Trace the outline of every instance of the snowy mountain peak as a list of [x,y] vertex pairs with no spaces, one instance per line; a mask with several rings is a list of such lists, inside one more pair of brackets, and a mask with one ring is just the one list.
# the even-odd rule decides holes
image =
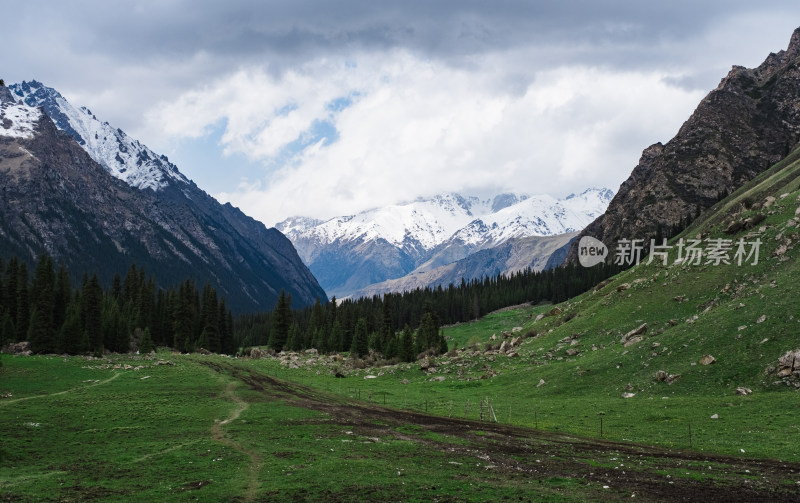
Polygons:
[[24,82],[7,87],[15,99],[20,100],[28,107],[41,107],[59,128],[74,138],[90,156],[114,176],[139,189],[160,190],[172,181],[184,184],[190,183],[166,157],[160,156],[136,140],[131,138],[122,129],[114,128],[106,122],[102,122],[86,107],[75,108],[59,92],[36,81]]
[[293,217],[276,225],[297,245],[301,242],[315,242],[315,248],[337,242],[368,242],[381,239],[397,247],[412,246],[430,250],[454,238],[471,245],[489,241],[496,244],[517,237],[556,235],[581,230],[604,211],[614,194],[609,189],[589,189],[579,194],[560,200],[547,195],[502,194],[487,199],[457,194],[443,194],[403,204],[392,205],[367,211],[351,216],[336,217],[323,222],[301,217]]

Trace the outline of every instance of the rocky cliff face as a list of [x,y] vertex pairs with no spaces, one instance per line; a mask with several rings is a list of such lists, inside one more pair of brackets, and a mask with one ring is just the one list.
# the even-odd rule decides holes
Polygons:
[[[620,187],[605,213],[590,224],[580,235],[597,237],[613,248],[619,239],[649,239],[657,234],[659,226],[664,233],[683,219],[692,217],[787,155],[800,139],[800,28],[794,32],[787,50],[772,54],[756,69],[735,66],[719,85],[704,98],[673,139],[664,145],[658,143],[645,149],[638,164],[629,177]],[[568,255],[567,261],[577,260],[577,239]]]
[[157,191],[151,186],[139,188],[122,179],[94,160],[69,132],[59,130],[43,108],[26,105],[5,88],[0,90],[0,256],[18,255],[29,260],[46,251],[74,271],[98,272],[104,281],[109,281],[115,272],[124,273],[131,263],[142,266],[165,287],[191,277],[201,284],[209,281],[227,298],[229,306],[238,311],[271,309],[282,288],[292,295],[296,306],[311,304],[316,298],[325,299],[325,293],[300,259],[290,241],[275,229],[268,229],[230,205],[221,205],[186,178],[165,176]]

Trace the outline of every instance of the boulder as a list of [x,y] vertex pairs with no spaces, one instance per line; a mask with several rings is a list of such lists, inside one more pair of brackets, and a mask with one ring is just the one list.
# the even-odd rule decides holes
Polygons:
[[537,387],[541,387],[545,385],[546,383],[544,379],[540,379],[540,380],[537,385]]
[[259,359],[263,357],[263,352],[258,348],[251,348],[250,352],[249,357],[253,359]]
[[517,337],[513,339],[512,339],[510,344],[512,348],[518,345],[519,345],[521,339],[519,338],[521,337]]
[[538,315],[537,315],[534,321],[537,322],[541,320],[545,317],[545,314],[540,314]]
[[662,382],[666,381],[669,375],[666,371],[660,370],[655,373],[654,379],[658,382]]
[[681,376],[680,374],[675,374],[677,375],[670,374],[666,379],[667,384],[672,384],[678,380],[679,380]]
[[748,388],[743,387],[740,387],[736,388],[735,393],[737,395],[746,396],[752,393],[752,390]]
[[639,335],[632,337],[623,343],[624,347],[629,347],[633,345],[642,341],[643,337]]
[[553,307],[548,313],[548,315],[553,316],[557,315],[562,314],[563,311],[559,308],[557,307]]
[[716,363],[716,359],[711,355],[709,354],[705,354],[698,362],[702,365],[710,365]]
[[445,381],[446,377],[444,376],[435,376],[437,377],[433,377],[428,381],[435,382],[441,382]]
[[633,338],[639,336],[637,341],[633,342],[639,342],[644,339],[642,336],[647,333],[648,327],[648,323],[645,323],[623,335],[621,339],[621,343],[627,347],[630,344],[626,344]]
[[503,353],[507,350],[508,346],[506,341],[503,341],[500,346],[499,350],[502,354]]
[[631,398],[635,396],[635,393],[625,392],[621,395],[624,399]]
[[521,327],[517,326],[517,327],[512,328],[512,333],[514,333],[521,332],[523,329],[523,327]]
[[578,350],[573,348],[570,348],[566,350],[566,355],[569,356],[575,356],[579,354],[579,352]]

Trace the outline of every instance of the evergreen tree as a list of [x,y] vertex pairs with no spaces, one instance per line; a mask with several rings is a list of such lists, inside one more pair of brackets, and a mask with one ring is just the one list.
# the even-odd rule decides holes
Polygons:
[[289,330],[292,322],[291,307],[291,295],[287,296],[283,290],[282,290],[273,312],[273,322],[270,334],[269,346],[277,351],[281,351],[286,345]]
[[365,318],[362,317],[358,319],[355,329],[350,350],[352,357],[360,357],[368,354],[368,344],[367,323]]
[[407,362],[411,362],[415,361],[414,343],[413,338],[413,333],[409,325],[405,325],[402,336],[402,347],[400,357],[403,361]]
[[80,304],[73,303],[68,306],[66,313],[65,320],[59,331],[59,340],[61,344],[59,351],[71,354],[81,354],[87,350],[88,346],[81,323]]
[[55,275],[50,257],[43,254],[39,259],[35,272],[32,289],[32,309],[27,338],[31,344],[31,350],[36,353],[54,353],[56,349],[56,330],[54,326],[54,312],[55,302],[54,295]]
[[82,302],[81,310],[88,346],[88,350],[93,352],[97,355],[102,354],[104,347],[102,317],[102,301],[103,293],[95,273],[87,282],[81,296]]
[[30,318],[30,308],[28,284],[28,274],[26,262],[21,262],[19,265],[17,279],[17,293],[16,297],[17,305],[17,316],[15,324],[16,330],[17,341],[23,341],[27,336]]
[[203,292],[203,300],[201,317],[203,325],[203,332],[206,346],[205,348],[214,353],[219,353],[221,350],[219,327],[219,312],[217,295],[215,290],[209,284],[205,284]]

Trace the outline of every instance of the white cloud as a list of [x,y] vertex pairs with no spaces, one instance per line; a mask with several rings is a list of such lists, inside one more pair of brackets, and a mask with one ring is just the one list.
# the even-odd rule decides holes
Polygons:
[[[242,153],[271,167],[233,191],[216,194],[269,225],[292,215],[330,217],[438,192],[502,190],[563,194],[590,186],[609,186],[615,189],[637,163],[640,152],[651,143],[672,138],[704,93],[686,90],[666,83],[677,76],[576,66],[532,72],[525,86],[506,84],[504,62],[500,57],[469,68],[454,68],[438,62],[420,59],[404,51],[386,55],[363,55],[351,60],[317,60],[278,77],[258,68],[240,72],[185,94],[169,105],[155,107],[149,116],[152,127],[162,126],[162,134],[173,137],[201,137],[210,126],[226,120],[222,143],[228,153]],[[310,142],[287,162],[272,163],[291,143],[307,134],[315,121],[330,121],[339,133],[334,143]],[[355,95],[349,107],[333,112],[328,105],[335,99]]]
[[[170,104],[155,106],[148,115],[151,127],[172,138],[203,136],[212,125],[225,121],[222,145],[227,153],[241,153],[265,163],[265,170],[231,192],[217,194],[221,200],[228,201],[269,225],[291,215],[329,217],[438,192],[504,190],[561,194],[603,184],[615,189],[636,164],[640,151],[653,142],[671,139],[703,94],[667,84],[676,74],[630,72],[576,65],[530,73],[524,86],[505,78],[506,62],[500,58],[462,69],[419,58],[405,52],[365,55],[349,60],[319,60],[277,77],[260,68],[241,71],[183,95]],[[292,142],[308,135],[315,121],[330,121],[339,133],[334,143],[310,142],[287,162],[273,163]],[[330,102],[349,95],[353,102],[341,111],[331,111]]]

